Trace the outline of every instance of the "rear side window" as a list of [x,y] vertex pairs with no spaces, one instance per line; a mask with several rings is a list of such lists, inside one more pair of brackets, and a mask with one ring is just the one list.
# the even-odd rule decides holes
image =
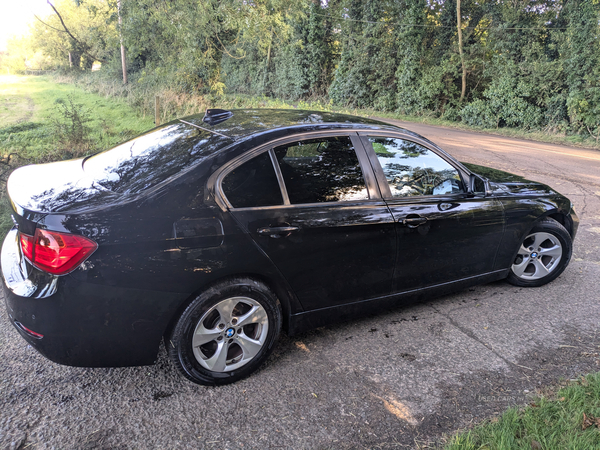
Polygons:
[[237,208],[282,205],[283,201],[280,188],[269,154],[266,152],[244,163],[225,176],[222,183],[223,192],[233,207]]
[[301,141],[287,144],[274,148],[275,154],[281,170],[289,198],[291,204],[349,201],[368,199],[369,197],[360,165],[350,138],[346,136],[330,137]]

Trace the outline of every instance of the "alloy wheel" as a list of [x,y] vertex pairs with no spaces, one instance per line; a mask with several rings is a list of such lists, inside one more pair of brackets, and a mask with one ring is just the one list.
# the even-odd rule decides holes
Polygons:
[[262,348],[266,340],[269,326],[268,316],[262,305],[253,299],[246,297],[232,297],[220,301],[203,314],[196,327],[192,339],[192,347],[195,358],[205,368],[214,372],[228,372],[240,368],[252,360]]
[[537,280],[546,276],[553,272],[559,265],[563,253],[563,249],[559,240],[555,235],[545,232],[536,232],[527,236],[521,245],[518,251],[517,256],[512,266],[512,272],[518,277],[524,280]]

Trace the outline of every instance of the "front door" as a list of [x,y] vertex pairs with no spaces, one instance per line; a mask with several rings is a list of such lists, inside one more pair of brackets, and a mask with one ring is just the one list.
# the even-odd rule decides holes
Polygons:
[[452,160],[424,145],[406,138],[367,135],[362,139],[366,146],[372,147],[375,156],[372,160],[381,183],[384,195],[396,222],[398,252],[394,288],[394,292],[403,292],[465,279],[492,272],[498,247],[504,232],[504,213],[500,202],[484,193],[467,195],[461,171],[452,164]]
[[[283,141],[236,167],[222,178],[222,191],[231,207],[230,211],[242,228],[250,234],[256,243],[269,257],[285,277],[306,311],[387,295],[391,293],[396,254],[396,236],[394,220],[385,202],[381,199],[378,188],[360,141],[356,135],[323,133],[292,140]],[[273,195],[265,202],[252,201],[253,192],[268,189]],[[265,185],[265,180],[269,180],[270,188]]]

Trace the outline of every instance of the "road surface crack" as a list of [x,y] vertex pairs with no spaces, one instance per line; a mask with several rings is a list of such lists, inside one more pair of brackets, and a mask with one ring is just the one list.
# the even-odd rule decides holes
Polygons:
[[517,364],[509,360],[494,349],[491,344],[485,342],[475,335],[473,331],[463,326],[458,323],[451,317],[447,314],[439,310],[435,306],[430,305],[431,308],[438,313],[444,316],[450,323],[453,326],[462,333],[471,339],[477,342],[483,346],[507,364],[508,367],[517,367],[527,369],[533,371],[533,369],[528,367]]

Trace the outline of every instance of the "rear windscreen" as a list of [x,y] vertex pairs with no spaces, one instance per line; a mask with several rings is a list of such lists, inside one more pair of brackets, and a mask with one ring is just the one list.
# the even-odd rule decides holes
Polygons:
[[101,186],[113,192],[122,193],[138,193],[154,186],[187,168],[192,166],[213,153],[224,144],[223,138],[182,123],[166,125],[130,140],[111,149],[92,156],[85,161],[83,166],[85,173]]

